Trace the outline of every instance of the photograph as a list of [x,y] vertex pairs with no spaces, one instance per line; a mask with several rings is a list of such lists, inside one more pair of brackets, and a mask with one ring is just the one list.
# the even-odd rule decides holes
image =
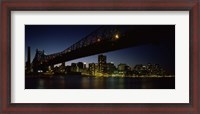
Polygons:
[[30,114],[41,113],[49,114],[54,113],[76,113],[86,114],[91,113],[98,114],[111,114],[115,113],[120,114],[128,113],[145,114],[200,114],[200,107],[199,103],[200,95],[199,83],[200,81],[199,68],[200,20],[200,0],[170,0],[166,1],[160,0],[84,0],[56,0],[0,0],[0,29],[0,56],[0,113],[7,113],[11,114],[26,113]]
[[175,25],[25,25],[25,89],[175,89]]

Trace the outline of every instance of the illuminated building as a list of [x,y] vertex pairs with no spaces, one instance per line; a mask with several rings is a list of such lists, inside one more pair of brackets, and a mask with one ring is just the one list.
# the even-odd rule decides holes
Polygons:
[[84,67],[84,66],[83,62],[79,62],[77,63],[77,67],[76,71],[78,72],[82,72]]
[[83,65],[83,69],[84,69],[88,68],[86,67],[86,63],[84,61]]
[[107,72],[110,74],[112,74],[116,69],[115,65],[112,63],[107,63]]
[[72,72],[76,72],[77,67],[76,63],[71,63],[71,70]]
[[98,58],[98,72],[101,73],[105,73],[106,71],[106,56],[102,55],[99,55]]
[[89,74],[94,76],[95,74],[95,63],[89,63]]
[[122,64],[122,63],[118,65],[118,70],[121,71],[125,71],[126,70],[126,66],[128,65],[124,64]]
[[141,64],[135,65],[135,66],[133,71],[135,75],[152,76],[156,77],[160,76],[164,76],[168,74],[166,70],[162,68],[159,64],[152,64],[148,63],[147,65],[143,65]]
[[118,65],[118,69],[120,77],[121,76],[125,76],[132,75],[131,68],[132,67],[127,66],[129,65],[123,64],[122,63]]
[[60,72],[64,73],[65,71],[65,62],[63,62],[59,68],[60,68]]

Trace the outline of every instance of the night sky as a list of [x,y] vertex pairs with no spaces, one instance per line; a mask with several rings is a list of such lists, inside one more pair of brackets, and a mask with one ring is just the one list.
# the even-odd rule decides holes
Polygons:
[[[40,50],[44,50],[47,55],[63,51],[64,50],[69,47],[95,30],[101,26],[99,25],[25,25],[25,59],[27,62],[27,49],[29,45],[31,48],[31,61],[33,60],[37,48]],[[114,62],[115,66],[121,63],[125,63],[130,66],[132,67],[136,65],[137,64],[145,64],[150,63],[155,64],[159,64],[164,68],[172,72],[176,71],[175,70],[175,40],[174,38],[170,38],[168,39],[162,40],[159,45],[154,45],[150,44],[146,45],[140,45],[140,46],[123,49],[105,53],[102,53],[107,56],[107,62]],[[97,59],[99,54],[91,56],[82,58],[66,62],[66,65],[70,65],[73,62],[80,62],[93,63],[91,62],[97,63],[98,59]]]

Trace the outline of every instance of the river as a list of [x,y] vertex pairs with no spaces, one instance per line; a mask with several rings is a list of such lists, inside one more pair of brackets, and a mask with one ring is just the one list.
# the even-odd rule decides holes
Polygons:
[[146,77],[141,78],[137,78],[125,77],[126,78],[118,77],[105,77],[79,76],[61,76],[57,75],[59,76],[47,77],[29,77],[25,79],[25,89],[175,89],[175,77],[171,77],[151,78],[144,78]]

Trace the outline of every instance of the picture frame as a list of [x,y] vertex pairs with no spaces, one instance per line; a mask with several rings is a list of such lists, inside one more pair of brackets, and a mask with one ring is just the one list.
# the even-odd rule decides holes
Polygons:
[[[1,46],[0,63],[1,63],[0,70],[0,105],[0,112],[3,113],[135,113],[140,114],[167,113],[171,113],[175,114],[177,113],[186,114],[190,113],[192,114],[196,114],[200,113],[199,96],[200,92],[199,85],[200,78],[199,77],[199,27],[199,15],[200,17],[199,9],[199,0],[170,0],[166,1],[158,0],[115,0],[117,1],[109,0],[97,0],[93,1],[89,0],[84,0],[84,2],[80,0],[20,0],[3,0],[1,2],[1,32],[0,30],[1,38],[0,42]],[[11,50],[11,12],[14,11],[91,11],[96,11],[189,11],[189,17],[190,23],[189,27],[190,47],[190,69],[189,67],[190,73],[189,87],[190,89],[190,103],[11,103],[12,92],[11,89],[11,69],[11,59],[12,55]]]

